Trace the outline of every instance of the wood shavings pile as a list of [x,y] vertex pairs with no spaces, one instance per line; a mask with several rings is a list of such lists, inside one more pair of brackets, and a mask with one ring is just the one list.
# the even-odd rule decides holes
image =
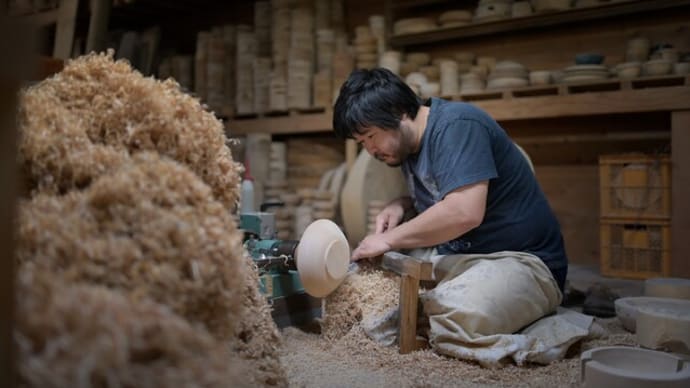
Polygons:
[[117,292],[105,287],[80,284],[69,285],[48,272],[34,269],[30,266],[21,270],[17,292],[22,298],[18,306],[15,337],[18,344],[19,374],[24,385],[49,388],[102,386],[157,387],[225,387],[230,380],[238,386],[255,386],[256,382],[251,380],[251,365],[228,351],[227,347],[213,338],[207,331],[193,326],[164,306],[148,300],[134,301]]
[[381,270],[367,264],[361,264],[358,272],[349,273],[340,286],[328,296],[324,304],[322,331],[324,338],[331,340],[336,340],[341,338],[345,335],[356,325],[379,317],[398,304],[399,286],[399,276]]
[[235,270],[243,263],[241,241],[231,216],[221,204],[213,199],[210,189],[187,168],[170,160],[161,159],[155,154],[139,154],[131,164],[126,164],[114,173],[100,177],[84,191],[74,191],[60,197],[41,195],[21,204],[17,256],[21,262],[32,262],[56,274],[63,274],[67,281],[91,283],[125,291],[142,298],[147,297],[171,307],[174,311],[192,322],[200,322],[219,339],[228,339],[235,331],[234,322],[228,322],[228,315],[237,315],[241,310],[241,294],[233,291],[244,285],[241,272]]
[[[584,340],[571,348],[565,359],[548,365],[507,366],[499,369],[487,369],[475,363],[439,355],[429,349],[421,350],[406,354],[399,354],[396,346],[385,347],[370,339],[364,332],[362,322],[367,319],[375,319],[397,305],[398,283],[387,273],[377,272],[370,268],[355,275],[350,274],[344,283],[325,301],[325,313],[320,334],[304,332],[296,328],[287,328],[282,331],[285,345],[281,352],[281,360],[286,369],[291,386],[308,387],[338,386],[357,387],[505,387],[526,386],[533,387],[580,386],[580,352],[594,347],[618,345],[635,345],[635,335],[625,331],[617,318],[596,320],[608,334],[604,338]],[[364,303],[371,305],[365,308]]]
[[232,160],[223,129],[223,124],[201,106],[198,100],[182,92],[175,80],[158,81],[153,78],[145,78],[125,61],[113,61],[113,50],[105,54],[91,54],[67,62],[63,71],[23,92],[20,101],[19,127],[21,134],[20,155],[30,190],[58,193],[86,187],[95,178],[115,170],[132,155],[142,151],[154,151],[186,165],[211,187],[215,197],[231,210],[237,204],[240,179],[240,166]]
[[279,353],[283,345],[281,337],[271,315],[271,308],[268,304],[266,298],[258,290],[259,279],[252,260],[248,258],[245,262],[245,276],[244,287],[242,291],[242,301],[245,312],[238,322],[237,334],[231,343],[232,349],[238,352],[244,359],[251,360],[253,369],[252,373],[262,385],[275,386],[287,386],[288,380],[280,359]]
[[21,385],[41,387],[91,386],[196,386],[203,387],[250,386],[287,386],[287,378],[277,353],[282,343],[265,298],[259,294],[257,275],[252,261],[242,249],[240,234],[231,215],[238,201],[241,168],[232,159],[221,124],[194,99],[181,93],[175,81],[160,82],[143,76],[123,61],[113,62],[111,53],[93,54],[68,62],[63,72],[26,90],[22,93],[19,120],[21,133],[20,158],[28,185],[27,197],[20,202],[17,237],[17,274],[25,282],[22,290],[40,288],[38,293],[17,292],[17,342]]

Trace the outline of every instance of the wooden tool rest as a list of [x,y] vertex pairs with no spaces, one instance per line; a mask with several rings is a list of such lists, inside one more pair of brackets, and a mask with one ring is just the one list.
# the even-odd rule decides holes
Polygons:
[[418,296],[420,281],[433,281],[432,264],[397,252],[388,252],[383,255],[382,267],[401,276],[400,287],[399,307],[400,311],[399,332],[399,353],[405,354],[423,347],[425,343],[416,339]]

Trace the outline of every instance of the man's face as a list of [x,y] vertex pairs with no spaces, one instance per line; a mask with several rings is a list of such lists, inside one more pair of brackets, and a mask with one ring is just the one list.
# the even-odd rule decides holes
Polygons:
[[398,130],[386,130],[376,127],[364,128],[361,133],[353,133],[354,139],[365,148],[370,155],[392,167],[398,167],[408,157],[411,152],[410,146],[405,135],[405,127]]

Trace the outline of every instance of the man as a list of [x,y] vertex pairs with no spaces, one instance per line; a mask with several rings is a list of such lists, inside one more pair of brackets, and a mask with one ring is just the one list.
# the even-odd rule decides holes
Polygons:
[[[435,266],[446,268],[447,274],[437,288],[423,296],[425,313],[430,315],[432,345],[442,352],[465,358],[476,358],[470,354],[484,336],[498,334],[510,334],[554,311],[560,302],[567,272],[567,260],[559,225],[526,159],[500,126],[484,112],[469,104],[432,98],[424,104],[400,78],[386,69],[354,71],[342,87],[334,108],[333,128],[338,137],[353,138],[373,156],[392,167],[401,167],[409,187],[410,196],[393,201],[376,217],[376,232],[366,237],[352,253],[352,261],[378,256],[386,252],[427,247],[435,247]],[[403,215],[413,208],[418,215],[403,223]]]

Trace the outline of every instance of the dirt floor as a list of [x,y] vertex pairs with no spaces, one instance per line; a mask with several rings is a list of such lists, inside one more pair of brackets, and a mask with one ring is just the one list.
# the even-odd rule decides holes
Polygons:
[[617,318],[596,319],[609,333],[605,339],[585,340],[573,346],[564,360],[546,366],[534,365],[520,367],[512,365],[499,369],[487,369],[473,363],[437,355],[429,349],[402,355],[398,354],[396,347],[383,347],[370,340],[359,327],[355,327],[346,335],[335,341],[324,340],[319,334],[311,333],[292,327],[283,329],[284,347],[280,356],[292,387],[464,387],[490,386],[494,387],[513,386],[548,387],[579,386],[580,361],[579,356],[582,351],[595,347],[613,345],[635,345],[635,336],[623,329]]

